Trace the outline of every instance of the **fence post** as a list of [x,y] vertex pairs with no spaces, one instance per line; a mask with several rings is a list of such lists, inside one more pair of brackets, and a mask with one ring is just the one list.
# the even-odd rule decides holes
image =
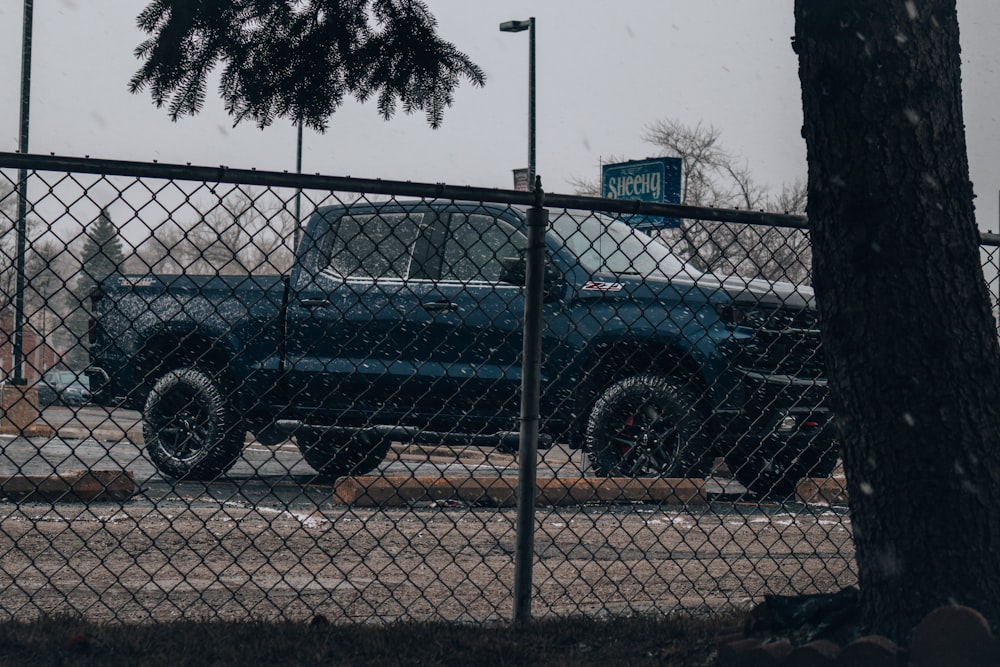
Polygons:
[[534,550],[534,531],[540,391],[542,313],[545,261],[545,232],[548,220],[548,211],[542,208],[543,196],[539,178],[535,178],[535,204],[527,212],[527,238],[520,418],[519,455],[514,594],[514,622],[529,621],[531,616],[532,574]]

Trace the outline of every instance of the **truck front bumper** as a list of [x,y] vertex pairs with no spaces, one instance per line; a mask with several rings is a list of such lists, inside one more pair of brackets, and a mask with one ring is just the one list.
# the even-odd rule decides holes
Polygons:
[[767,374],[742,370],[740,381],[726,395],[714,412],[720,436],[719,449],[726,450],[738,446],[742,449],[803,451],[813,447],[825,449],[835,446],[834,416],[829,404],[828,386],[826,379],[804,379],[791,376]]

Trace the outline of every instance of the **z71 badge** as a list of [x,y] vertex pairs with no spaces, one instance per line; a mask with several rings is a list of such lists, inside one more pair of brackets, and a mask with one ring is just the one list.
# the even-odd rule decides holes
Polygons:
[[588,281],[580,288],[584,291],[621,291],[623,288],[623,283],[614,282],[592,281]]
[[122,277],[118,280],[121,287],[144,287],[154,285],[154,280],[150,277],[135,278],[129,277]]

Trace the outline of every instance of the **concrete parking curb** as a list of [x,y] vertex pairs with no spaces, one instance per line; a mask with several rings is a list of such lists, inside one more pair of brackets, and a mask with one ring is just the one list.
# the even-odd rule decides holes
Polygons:
[[846,479],[840,476],[826,478],[805,478],[799,481],[796,487],[796,495],[798,500],[803,503],[810,504],[847,505],[848,499]]
[[137,490],[134,474],[128,470],[75,470],[49,475],[18,475],[0,476],[0,492],[9,499],[23,502],[38,501],[64,501],[68,500],[85,501],[107,500],[124,501],[134,496]]
[[[472,477],[459,479],[436,477],[396,477],[360,476],[339,479],[334,488],[333,499],[342,504],[366,507],[400,506],[419,501],[456,500],[470,505],[508,507],[516,505],[518,480],[512,477]],[[703,480],[697,479],[573,478],[548,478],[536,480],[536,504],[550,506],[576,505],[591,502],[641,502],[675,504],[705,504],[709,501],[703,491]]]
[[56,430],[45,424],[34,424],[22,427],[4,424],[0,424],[0,435],[14,436],[19,437],[35,437],[50,438],[56,436]]

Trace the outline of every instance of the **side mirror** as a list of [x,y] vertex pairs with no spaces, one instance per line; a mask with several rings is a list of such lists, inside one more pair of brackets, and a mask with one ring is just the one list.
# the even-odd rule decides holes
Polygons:
[[499,280],[505,283],[522,286],[525,284],[526,276],[526,257],[520,256],[504,257],[500,258],[502,268]]
[[[524,286],[526,279],[526,258],[520,255],[513,257],[504,257],[500,259],[503,268],[500,277],[501,282],[520,286]],[[546,259],[544,267],[543,290],[543,297],[545,301],[551,301],[562,297],[563,277],[561,273],[551,262]]]

